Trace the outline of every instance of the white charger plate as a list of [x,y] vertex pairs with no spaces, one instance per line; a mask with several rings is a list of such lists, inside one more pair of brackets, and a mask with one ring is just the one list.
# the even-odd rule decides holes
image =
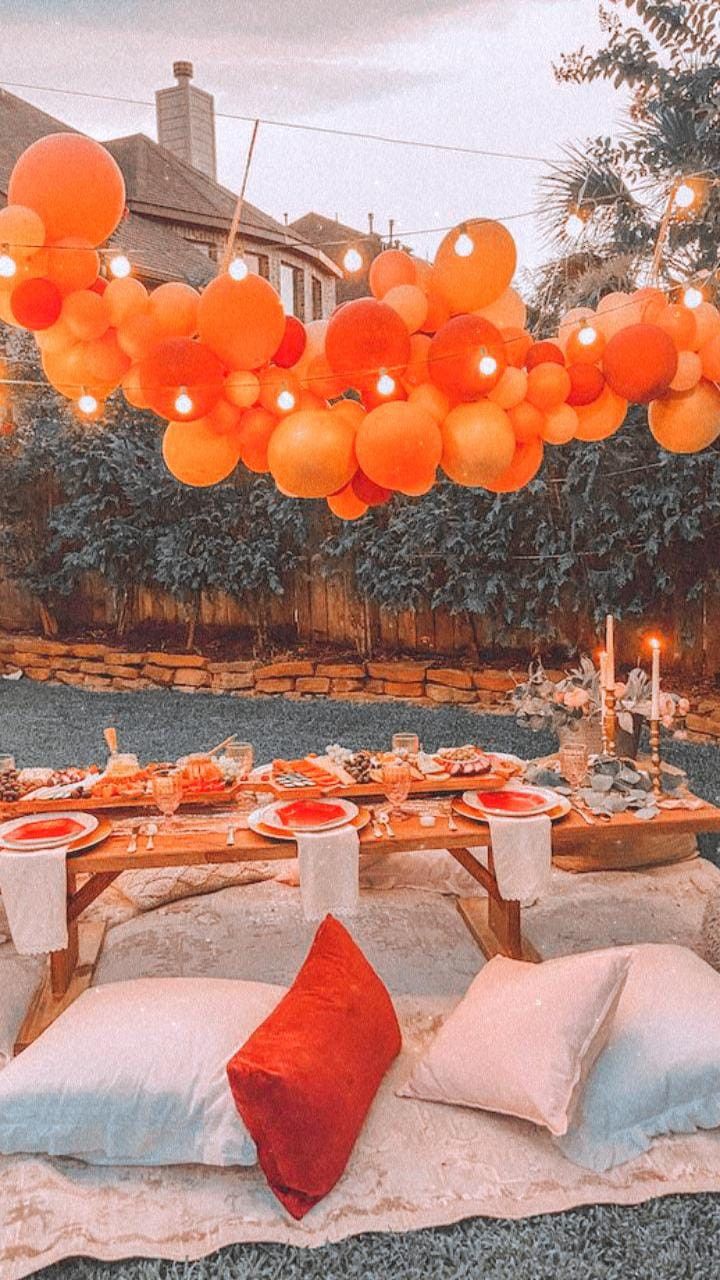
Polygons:
[[[0,844],[11,850],[32,850],[47,849],[64,846],[92,833],[98,827],[98,818],[92,813],[70,811],[56,811],[26,815],[11,820],[0,826]],[[73,834],[50,837],[30,837],[18,838],[16,834],[20,829],[41,823],[45,824],[71,819],[79,827]]]

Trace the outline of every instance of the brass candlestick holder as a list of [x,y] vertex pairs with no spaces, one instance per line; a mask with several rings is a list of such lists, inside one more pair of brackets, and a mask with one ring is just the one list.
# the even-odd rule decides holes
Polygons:
[[603,745],[604,753],[611,757],[615,757],[616,753],[616,699],[614,689],[607,689],[605,697],[605,713],[603,731],[604,744]]
[[649,725],[649,738],[651,758],[650,773],[653,791],[656,796],[662,794],[661,771],[660,736],[660,719],[651,719]]

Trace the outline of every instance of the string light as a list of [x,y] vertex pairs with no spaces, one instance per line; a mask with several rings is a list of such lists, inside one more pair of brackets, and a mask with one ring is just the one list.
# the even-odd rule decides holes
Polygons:
[[377,380],[376,387],[378,394],[385,396],[392,395],[396,389],[396,382],[388,373],[382,372]]
[[577,335],[578,342],[583,346],[590,346],[596,341],[598,336],[597,331],[593,326],[585,323],[580,329]]
[[99,404],[97,399],[91,393],[83,392],[77,401],[77,405],[80,412],[87,416],[94,414],[98,410]]
[[689,181],[684,181],[679,184],[675,190],[674,195],[674,203],[677,208],[684,210],[691,208],[696,201],[698,194],[697,189]]
[[244,280],[249,275],[249,270],[247,264],[241,256],[236,256],[230,263],[228,269],[228,273],[233,280],[240,281]]
[[478,369],[481,374],[486,377],[491,377],[496,373],[498,368],[497,361],[493,356],[486,354],[481,357],[478,365]]
[[348,273],[353,274],[361,270],[364,264],[363,258],[359,251],[355,248],[349,248],[343,256],[343,267]]
[[284,412],[288,412],[295,408],[296,401],[295,397],[291,391],[285,389],[278,394],[277,401],[277,407]]
[[577,212],[573,212],[568,217],[565,224],[565,233],[571,239],[578,239],[582,234],[585,227],[585,221]]
[[702,290],[694,286],[689,286],[684,291],[682,297],[682,302],[684,306],[691,310],[699,307],[704,300],[704,296]]
[[116,278],[120,279],[128,277],[131,273],[132,267],[130,260],[125,254],[120,253],[113,256],[110,261],[109,266],[110,273]]
[[0,254],[0,277],[7,279],[13,278],[17,271],[17,265],[14,259],[8,253]]
[[184,388],[179,393],[174,403],[175,410],[180,414],[186,415],[192,411],[194,406],[192,399]]
[[474,241],[464,230],[456,239],[454,245],[454,252],[461,257],[469,257],[473,253],[474,247]]

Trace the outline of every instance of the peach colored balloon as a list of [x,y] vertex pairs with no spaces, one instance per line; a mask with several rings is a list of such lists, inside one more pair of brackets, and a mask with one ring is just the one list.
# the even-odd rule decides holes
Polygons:
[[257,402],[260,389],[259,377],[251,371],[237,370],[228,375],[224,385],[223,393],[226,399],[240,408],[248,408]]
[[412,388],[407,398],[409,404],[429,412],[438,423],[442,422],[449,412],[451,407],[449,399],[435,384],[428,382]]
[[145,312],[149,309],[149,293],[139,280],[130,277],[110,280],[103,296],[109,308],[111,323],[118,328],[133,315]]
[[285,416],[299,408],[299,402],[301,391],[299,380],[292,370],[271,366],[259,373],[260,389],[259,402],[262,407],[275,414]]
[[189,422],[169,422],[164,435],[162,445],[163,458],[168,469],[178,480],[187,485],[197,487],[208,487],[225,479],[236,469],[240,456],[240,449],[235,437],[216,433],[204,418]]
[[699,354],[701,362],[702,375],[709,380],[715,382],[720,382],[720,332],[708,340],[700,350]]
[[269,442],[278,422],[277,417],[258,405],[243,412],[238,427],[238,434],[241,460],[246,468],[255,473],[261,474],[269,472],[268,453]]
[[704,300],[693,312],[696,323],[696,334],[693,349],[700,350],[711,338],[720,333],[720,313],[714,305]]
[[356,441],[357,460],[364,474],[381,487],[414,496],[427,492],[434,482],[442,450],[442,439],[440,429],[434,417],[424,409],[405,402],[395,402],[378,407],[369,413],[358,427]]
[[345,487],[335,494],[328,497],[327,502],[329,509],[338,517],[345,520],[354,520],[359,518],[367,512],[369,506],[357,496],[352,487],[352,483],[348,483]]
[[[454,314],[473,311],[495,302],[509,286],[515,272],[517,257],[515,243],[511,234],[501,223],[486,219],[475,219],[457,227],[444,237],[437,252],[434,265],[434,279],[440,290],[445,296]],[[463,256],[455,250],[464,246],[468,241],[472,250]]]
[[528,375],[525,369],[508,365],[504,371],[498,383],[488,394],[488,399],[497,404],[502,408],[506,410],[513,408],[520,404],[526,397],[528,382]]
[[110,328],[99,337],[83,344],[85,363],[93,381],[119,386],[123,378],[130,368],[131,364],[130,358],[119,347],[116,330]]
[[642,303],[634,302],[628,293],[617,291],[605,295],[599,300],[596,311],[594,326],[600,330],[607,341],[622,329],[628,326],[641,323],[643,307]]
[[628,402],[613,391],[610,387],[606,386],[598,398],[588,405],[576,406],[575,410],[578,420],[578,426],[575,434],[578,439],[586,441],[597,441],[610,437],[620,428],[627,414]]
[[16,262],[24,261],[33,256],[45,243],[45,229],[42,219],[35,210],[23,205],[11,204],[0,210],[0,243]]
[[57,351],[66,349],[76,344],[77,338],[73,336],[68,327],[64,322],[61,314],[57,322],[47,329],[35,333],[34,337],[39,349],[43,351]]
[[540,410],[525,399],[516,406],[508,410],[508,416],[518,442],[526,442],[540,435],[544,425],[544,416]]
[[412,334],[423,328],[428,312],[428,297],[419,286],[412,284],[398,284],[387,291],[382,300],[400,315],[408,330]]
[[481,487],[500,478],[512,462],[516,447],[516,437],[509,417],[500,407],[485,399],[476,402],[459,405],[450,412],[442,426],[443,449],[441,464],[447,475],[458,484],[469,487]]
[[595,314],[594,310],[589,307],[579,307],[573,308],[566,312],[561,321],[559,326],[557,340],[558,344],[564,349],[571,334],[578,331],[583,321],[590,320]]
[[355,428],[347,419],[328,410],[307,411],[302,410],[288,416],[279,422],[271,437],[268,448],[268,461],[270,470],[277,484],[300,497],[307,498],[328,497],[349,483],[357,468],[355,453]]
[[141,361],[160,341],[164,340],[164,336],[155,317],[146,311],[132,312],[118,327],[118,341],[121,348],[134,361]]
[[527,307],[519,293],[513,287],[508,287],[495,301],[477,312],[499,328],[508,327],[524,329],[527,318]]
[[682,393],[674,393],[650,404],[648,412],[648,423],[653,436],[660,446],[672,453],[685,454],[699,452],[713,443],[720,434],[720,391],[713,383],[703,380],[692,390]]
[[403,285],[415,285],[417,280],[415,260],[406,251],[394,249],[382,251],[372,262],[369,269],[368,282],[373,296],[379,300],[384,300],[391,289]]
[[123,394],[127,402],[132,406],[139,409],[145,410],[149,409],[148,401],[140,384],[139,375],[139,371],[137,365],[132,365],[123,378],[121,383]]
[[697,352],[689,350],[679,351],[677,372],[670,385],[670,390],[683,392],[690,390],[698,383],[703,375],[703,365],[701,357]]
[[[62,240],[51,243],[36,256],[44,261],[42,272],[65,294],[91,287],[97,278],[100,262],[99,255],[89,242],[81,239],[68,237]],[[31,259],[31,266],[35,259]]]
[[555,445],[566,444],[575,437],[578,426],[578,416],[574,408],[566,404],[561,404],[547,411],[542,429],[540,434],[542,439],[547,443]]
[[191,337],[197,332],[198,322],[198,308],[200,297],[199,293],[189,285],[180,281],[173,281],[161,285],[153,291],[150,297],[150,313],[156,320],[165,337]]
[[554,362],[544,361],[531,369],[528,375],[526,399],[540,411],[545,412],[565,401],[571,390],[571,380],[566,368]]
[[88,289],[84,289],[67,295],[64,300],[60,319],[66,326],[75,340],[89,341],[101,337],[110,326],[110,311],[104,297]]

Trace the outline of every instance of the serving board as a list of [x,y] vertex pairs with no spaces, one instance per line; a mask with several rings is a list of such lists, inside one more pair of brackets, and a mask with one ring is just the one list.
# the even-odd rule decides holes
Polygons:
[[[285,787],[278,783],[269,775],[256,778],[255,786],[267,786],[278,799],[303,798],[313,799],[328,796],[350,799],[363,798],[385,798],[386,792],[382,782],[358,783],[344,784],[339,782],[331,787]],[[466,775],[435,780],[431,775],[422,780],[413,780],[410,785],[409,797],[415,797],[444,794],[454,796],[470,789],[481,789],[487,784],[489,775],[481,775],[475,776]],[[489,783],[493,789],[503,784],[502,782],[496,774]]]
[[[68,797],[52,799],[33,799],[32,795],[10,802],[0,804],[0,818],[7,819],[32,813],[64,811],[70,809],[82,812],[97,812],[121,810],[144,811],[157,808],[149,790],[145,796],[93,798],[92,793],[81,797]],[[181,801],[181,807],[195,806],[202,807],[223,807],[234,800],[245,791],[255,791],[258,783],[250,781],[240,781],[220,791],[187,793]]]

